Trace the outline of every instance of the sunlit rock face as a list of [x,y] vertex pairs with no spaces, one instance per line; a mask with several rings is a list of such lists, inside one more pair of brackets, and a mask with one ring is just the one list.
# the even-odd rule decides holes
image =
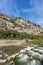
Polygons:
[[0,14],[0,29],[7,30],[5,29],[10,30],[14,30],[20,32],[29,34],[38,35],[42,33],[43,35],[43,28],[42,28],[38,25],[27,20],[20,17],[11,17],[4,14]]

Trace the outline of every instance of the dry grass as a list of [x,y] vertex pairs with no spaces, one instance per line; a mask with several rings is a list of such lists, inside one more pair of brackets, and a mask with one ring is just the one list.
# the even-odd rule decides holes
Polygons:
[[3,53],[7,53],[9,55],[15,54],[15,53],[19,52],[20,49],[24,48],[24,46],[4,46],[0,48],[1,51],[3,51]]

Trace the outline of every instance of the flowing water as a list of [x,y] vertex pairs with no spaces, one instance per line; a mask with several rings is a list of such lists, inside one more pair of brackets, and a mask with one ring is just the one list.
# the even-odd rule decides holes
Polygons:
[[[15,55],[16,54],[14,54],[10,56],[7,54],[1,52],[3,51],[0,51],[0,60],[2,60],[3,58],[3,60],[7,58],[8,58],[8,60],[4,63],[2,64],[5,65],[43,65],[43,47],[37,47],[35,48],[29,47],[25,48],[24,48],[19,51],[19,53]],[[11,59],[9,59],[9,58],[10,58]]]

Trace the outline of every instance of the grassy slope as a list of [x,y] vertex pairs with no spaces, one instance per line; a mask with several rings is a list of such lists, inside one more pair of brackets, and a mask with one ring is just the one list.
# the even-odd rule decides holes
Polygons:
[[41,36],[31,35],[24,33],[20,33],[16,31],[10,30],[5,30],[7,31],[0,30],[0,39],[19,39],[17,40],[22,39],[26,38],[25,39],[27,38],[32,40],[32,43],[36,43],[40,44],[41,43],[42,45],[43,41],[43,35]]

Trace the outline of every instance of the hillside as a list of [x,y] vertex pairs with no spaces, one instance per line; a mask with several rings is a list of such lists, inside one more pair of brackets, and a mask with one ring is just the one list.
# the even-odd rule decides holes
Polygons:
[[38,25],[29,21],[19,17],[10,17],[4,14],[0,14],[0,39],[10,39],[17,40],[21,40],[25,39],[27,44],[30,43],[34,43],[37,44],[35,43],[39,44],[43,44],[43,28],[42,28]]
[[7,30],[5,29],[10,30],[15,30],[15,31],[28,34],[39,35],[42,33],[43,35],[43,29],[38,25],[29,21],[19,17],[10,17],[4,14],[0,14],[0,29]]

